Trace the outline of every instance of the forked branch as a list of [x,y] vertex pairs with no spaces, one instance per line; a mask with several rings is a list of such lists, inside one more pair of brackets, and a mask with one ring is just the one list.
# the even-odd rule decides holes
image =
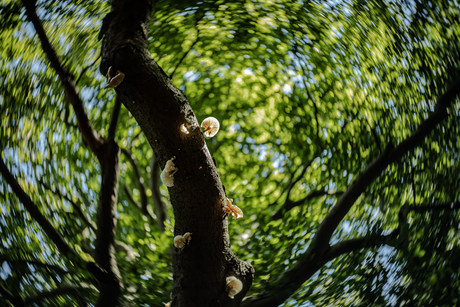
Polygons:
[[64,285],[61,285],[57,288],[49,290],[44,290],[40,293],[38,294],[24,299],[26,305],[37,304],[46,299],[55,297],[57,296],[70,295],[75,297],[77,302],[78,302],[80,307],[88,306],[82,301],[82,299],[78,293],[78,288],[74,286],[66,284],[62,284]]
[[31,216],[42,228],[47,235],[54,243],[61,253],[81,264],[84,262],[80,257],[67,243],[64,239],[57,231],[44,215],[42,214],[37,206],[25,192],[19,184],[14,177],[9,171],[2,158],[0,161],[0,172],[3,178],[10,186],[13,192],[24,206]]
[[140,199],[141,203],[140,207],[141,211],[144,215],[148,215],[147,207],[148,203],[148,201],[145,186],[143,182],[142,175],[141,175],[137,161],[132,156],[131,152],[124,148],[121,148],[121,151],[131,165],[134,177],[135,178],[133,178],[138,188],[140,195]]
[[337,243],[331,246],[324,257],[329,261],[336,258],[341,255],[354,251],[366,248],[378,247],[384,245],[394,245],[394,243],[397,239],[401,244],[407,238],[397,238],[402,234],[403,230],[408,228],[407,219],[407,215],[411,212],[422,213],[431,211],[454,210],[460,209],[460,202],[453,202],[451,203],[425,205],[414,205],[401,207],[398,216],[399,223],[397,228],[387,235],[374,235],[346,240]]
[[98,150],[102,144],[102,140],[92,126],[84,109],[84,105],[78,93],[77,88],[74,82],[74,78],[61,62],[50,42],[48,38],[41,22],[36,13],[36,1],[32,0],[23,0],[26,10],[27,16],[34,26],[36,32],[40,41],[42,48],[50,63],[50,66],[55,70],[64,89],[65,95],[73,107],[77,118],[78,126],[82,134],[83,138],[92,152],[94,152],[98,157]]
[[[318,228],[308,248],[296,265],[282,274],[273,284],[269,284],[266,292],[257,297],[245,302],[240,306],[249,307],[266,307],[277,306],[283,302],[294,292],[323,265],[336,256],[351,250],[359,249],[366,246],[367,242],[363,237],[339,243],[332,250],[329,244],[332,234],[351,208],[357,199],[390,164],[399,161],[422,143],[427,135],[442,121],[448,116],[447,108],[451,106],[456,97],[460,94],[460,78],[455,81],[439,99],[434,110],[427,119],[423,121],[414,133],[395,147],[390,142],[385,149],[356,179],[341,197],[337,203],[326,216]],[[405,211],[410,210],[414,211],[422,209],[403,207]],[[403,212],[401,219],[408,215]],[[380,240],[387,240],[384,235]],[[447,207],[449,204],[441,206]]]
[[94,225],[88,219],[83,212],[80,206],[75,202],[68,196],[64,194],[62,194],[60,190],[57,187],[53,190],[40,179],[39,182],[45,189],[50,191],[54,194],[65,200],[70,203],[75,211],[80,217],[85,224],[95,233],[96,229]]
[[0,254],[0,261],[3,262],[5,261],[13,265],[21,265],[27,266],[27,264],[30,264],[37,267],[42,267],[56,272],[57,274],[62,275],[66,274],[69,272],[59,266],[46,263],[36,259],[23,259],[19,258],[16,254],[14,258],[9,256],[3,255]]

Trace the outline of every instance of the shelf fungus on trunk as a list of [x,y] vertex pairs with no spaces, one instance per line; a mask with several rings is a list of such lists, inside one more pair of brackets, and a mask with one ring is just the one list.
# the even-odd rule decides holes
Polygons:
[[242,290],[243,286],[242,282],[237,278],[234,276],[230,276],[226,278],[226,291],[228,292],[228,296],[232,299],[234,299],[235,295],[237,295]]
[[189,134],[189,131],[186,125],[184,124],[183,123],[180,127],[181,132],[187,134]]
[[225,213],[229,214],[231,213],[235,219],[241,218],[243,217],[243,213],[241,209],[238,206],[234,205],[233,204],[233,199],[228,199],[227,197],[226,201],[226,205],[225,203],[224,208]]
[[113,75],[113,70],[111,65],[109,68],[106,76],[107,80],[107,84],[104,88],[104,89],[111,88],[115,88],[123,81],[125,76],[124,73],[123,73],[118,70],[117,70],[115,75]]
[[183,235],[179,235],[175,236],[174,241],[174,246],[179,249],[183,249],[186,245],[188,245],[191,240],[191,237],[192,233],[188,232],[187,232]]
[[204,135],[208,137],[212,137],[216,135],[219,130],[220,125],[218,120],[216,118],[212,117],[207,117],[209,118],[204,119],[201,125],[201,126],[204,130],[202,131]]
[[173,161],[175,158],[174,156],[172,159],[168,160],[166,164],[164,169],[161,174],[161,179],[164,184],[168,187],[173,187],[174,185],[174,175],[178,170]]

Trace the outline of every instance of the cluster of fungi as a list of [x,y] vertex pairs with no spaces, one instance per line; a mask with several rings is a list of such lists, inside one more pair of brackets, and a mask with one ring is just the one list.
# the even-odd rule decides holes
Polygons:
[[[178,170],[173,161],[177,157],[174,157],[167,161],[165,167],[162,172],[161,177],[164,184],[168,187],[174,187],[174,175]],[[201,127],[203,135],[210,137],[215,136],[219,130],[220,126],[219,121],[213,117],[209,117],[202,121]],[[228,296],[232,299],[242,290],[243,286],[241,280],[234,276],[228,276],[226,279],[226,289]],[[241,209],[235,205],[233,205],[233,199],[226,198],[222,206],[225,215],[232,214],[235,219],[243,217],[243,213]],[[182,235],[176,235],[174,238],[174,246],[180,251],[184,250],[186,246],[189,245],[192,238],[192,233],[188,232]],[[189,135],[189,128],[194,125],[188,125],[182,124],[180,128],[181,132]],[[164,307],[169,307],[171,303],[167,303]]]
[[[173,161],[176,157],[175,156],[166,162],[166,164],[161,174],[161,180],[166,186],[170,188],[174,186],[174,176],[179,170]],[[209,117],[204,119],[201,125],[203,135],[207,137],[212,137],[216,135],[220,127],[219,121],[213,117]],[[232,299],[242,290],[243,286],[241,280],[234,276],[228,276],[226,279],[226,289],[228,296]],[[112,67],[109,67],[106,77],[107,77],[107,85],[103,88],[116,88],[124,79],[125,75],[118,70],[114,75]],[[235,205],[233,205],[233,199],[226,198],[222,206],[225,215],[232,214],[235,219],[243,217],[243,213],[241,209]],[[182,235],[178,235],[174,237],[174,246],[181,251],[187,246],[188,246],[192,238],[192,233],[188,232]],[[188,134],[190,126],[184,124],[179,128],[183,133]],[[169,307],[171,302],[167,302],[164,307]]]

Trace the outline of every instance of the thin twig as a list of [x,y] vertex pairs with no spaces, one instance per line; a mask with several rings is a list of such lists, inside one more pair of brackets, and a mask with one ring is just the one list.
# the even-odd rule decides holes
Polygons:
[[117,94],[115,100],[115,105],[114,105],[111,119],[108,130],[108,134],[107,138],[108,140],[112,140],[115,138],[116,130],[118,122],[121,106],[121,100],[119,96]]
[[[302,179],[305,174],[307,170],[311,165],[316,158],[317,157],[313,157],[308,163],[303,166],[303,169],[301,173],[295,180],[291,181],[288,187],[287,195],[286,198],[286,202],[292,201],[290,199],[290,195],[294,186]],[[294,176],[295,172],[293,175]]]
[[29,213],[34,220],[41,226],[44,231],[59,250],[62,253],[68,257],[78,261],[75,262],[83,264],[84,262],[80,257],[73,249],[64,239],[43,214],[42,214],[37,206],[25,192],[21,187],[14,177],[9,171],[1,158],[0,161],[0,172],[3,178],[10,186],[13,192]]
[[42,48],[50,63],[50,66],[54,69],[58,76],[64,90],[65,94],[69,101],[73,106],[77,118],[78,126],[84,139],[89,147],[96,155],[99,159],[99,149],[103,142],[102,140],[92,126],[84,109],[84,104],[79,95],[72,75],[61,62],[50,42],[46,34],[42,24],[36,13],[36,1],[32,0],[22,0],[26,8],[26,13],[29,19],[32,23],[39,38]]
[[24,300],[21,296],[15,296],[7,289],[1,284],[0,285],[0,294],[7,300],[15,307],[25,307],[26,305],[25,301]]
[[127,197],[129,202],[137,209],[143,214],[152,220],[154,220],[154,217],[150,215],[150,213],[146,210],[145,212],[142,208],[134,199],[127,186],[124,186],[123,189]]
[[[309,278],[316,272],[331,258],[330,238],[340,223],[358,198],[384,170],[388,165],[399,161],[423,142],[428,134],[434,130],[448,115],[447,109],[460,93],[460,78],[454,82],[438,100],[435,109],[426,120],[421,123],[416,131],[395,147],[390,142],[380,156],[367,166],[364,170],[348,188],[335,205],[328,213],[319,226],[306,251],[293,267],[283,272],[275,282],[277,288],[283,288],[283,293],[266,291],[262,297],[258,297],[244,302],[241,306],[278,306],[293,293]],[[404,225],[408,211],[420,211],[425,209],[442,210],[449,208],[460,209],[460,203],[450,203],[433,206],[405,206],[401,209],[399,221],[400,225]],[[363,242],[358,238],[351,242],[359,248]],[[343,254],[336,248],[334,254]]]
[[422,212],[432,211],[453,210],[460,209],[460,203],[456,202],[427,205],[420,205],[402,206],[398,214],[398,227],[389,234],[387,235],[375,235],[370,237],[368,236],[341,241],[331,246],[325,256],[329,261],[341,255],[364,248],[379,246],[390,243],[390,241],[394,241],[401,233],[401,230],[407,226],[407,215],[411,212],[424,213]]
[[196,38],[194,42],[192,44],[188,51],[184,53],[184,54],[176,65],[172,73],[170,74],[169,78],[172,79],[176,71],[183,61],[191,51],[198,42],[199,40],[200,31],[198,27],[198,24],[204,16],[204,14],[202,14],[195,22],[196,34]]
[[39,178],[39,183],[47,190],[60,197],[60,198],[65,200],[69,202],[85,224],[95,233],[96,229],[94,225],[89,221],[83,212],[80,206],[74,202],[71,198],[66,195],[62,194],[58,188],[56,186],[54,191],[40,179]]
[[26,305],[30,305],[42,301],[42,300],[58,296],[67,295],[79,296],[77,287],[71,285],[63,284],[65,285],[61,285],[57,288],[50,290],[45,290],[38,294],[27,298],[25,300]]
[[94,65],[101,57],[100,53],[99,55],[93,62],[83,69],[80,75],[76,81],[75,83],[77,86],[79,82],[82,77],[86,72],[86,71]]
[[8,262],[12,264],[30,264],[35,266],[40,267],[48,268],[56,272],[61,275],[68,274],[69,272],[62,268],[56,265],[48,264],[36,259],[19,259],[16,254],[14,259],[10,256],[8,256],[0,254],[0,261],[4,261]]
[[142,214],[148,214],[147,208],[148,204],[148,200],[147,198],[145,186],[142,181],[142,177],[140,172],[139,167],[136,161],[128,150],[124,148],[121,148],[121,151],[126,158],[127,158],[131,165],[134,176],[134,180],[139,190],[141,201],[141,206],[140,206]]

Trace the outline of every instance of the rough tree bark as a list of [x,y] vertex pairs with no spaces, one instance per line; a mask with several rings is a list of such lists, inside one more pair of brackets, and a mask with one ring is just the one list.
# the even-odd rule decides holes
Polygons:
[[[218,173],[199,127],[198,122],[184,94],[174,86],[169,78],[150,56],[147,42],[150,19],[153,7],[153,1],[138,1],[113,0],[111,11],[104,20],[100,37],[104,36],[102,46],[101,73],[106,74],[110,65],[114,71],[119,70],[125,74],[125,79],[116,89],[117,94],[126,108],[130,111],[137,121],[154,151],[162,170],[168,160],[175,157],[174,164],[180,169],[174,176],[174,186],[168,189],[175,219],[174,235],[182,235],[186,232],[192,232],[192,241],[182,250],[176,250],[173,259],[173,278],[172,306],[213,306],[238,306],[252,284],[253,268],[247,263],[238,259],[232,252],[228,232],[228,221],[223,212],[222,206],[227,198]],[[231,300],[225,290],[226,276],[236,275],[243,283],[243,290]],[[181,132],[180,128],[182,124],[190,127],[188,134]]]
[[119,172],[119,163],[120,149],[113,139],[110,139],[103,144],[103,154],[101,158],[102,178],[101,186],[97,211],[97,229],[95,247],[95,257],[96,263],[103,273],[99,279],[99,288],[100,294],[96,306],[117,306],[122,287],[122,283],[118,269],[115,253],[115,241],[116,219]]

